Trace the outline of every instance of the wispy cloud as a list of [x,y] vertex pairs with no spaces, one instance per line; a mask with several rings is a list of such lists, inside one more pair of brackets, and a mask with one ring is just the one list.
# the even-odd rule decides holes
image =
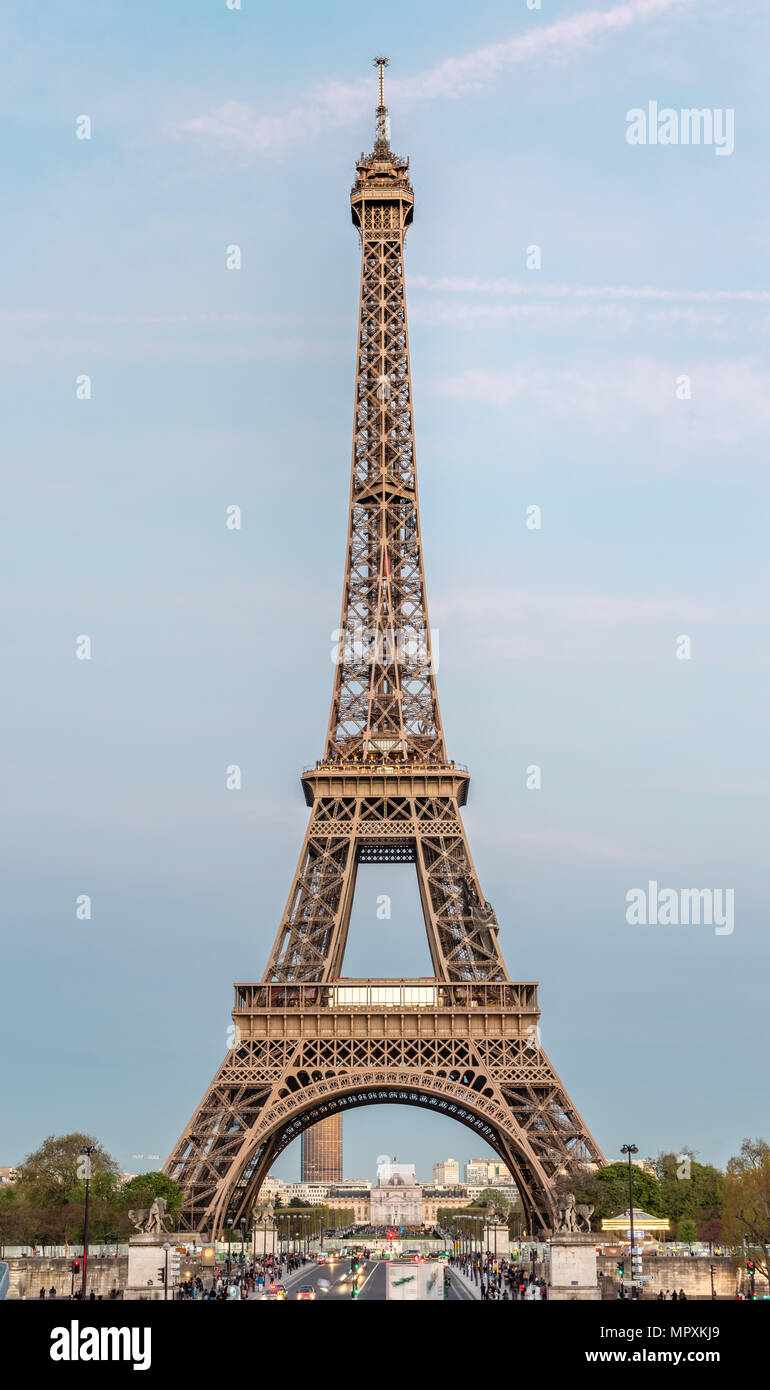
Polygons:
[[465,303],[445,300],[419,301],[409,314],[412,322],[431,327],[451,325],[470,328],[478,326],[521,322],[544,328],[552,327],[560,329],[566,325],[589,322],[606,326],[614,331],[625,332],[642,319],[651,324],[674,326],[709,327],[723,331],[729,321],[729,314],[723,311],[699,309],[689,306],[675,306],[664,309],[651,309],[645,305],[640,313],[638,306],[612,302],[608,303],[594,302],[580,303],[563,300],[558,302],[500,303]]
[[755,289],[699,289],[665,288],[649,286],[603,286],[534,284],[506,279],[483,279],[475,277],[436,277],[409,275],[409,289],[425,289],[441,293],[527,297],[550,299],[628,301],[663,301],[673,303],[692,302],[718,304],[729,302],[741,302],[755,304],[770,304],[770,291]]
[[[584,425],[595,433],[615,436],[632,434],[644,420],[679,441],[736,444],[750,438],[765,437],[770,429],[770,369],[751,358],[707,362],[683,359],[667,362],[647,357],[550,370],[522,363],[508,368],[472,368],[433,381],[430,388],[437,395],[502,408],[521,401],[533,405],[555,417]],[[677,399],[677,381],[684,375],[691,377],[692,399]]]
[[[411,320],[430,326],[453,325],[472,327],[485,324],[525,322],[547,327],[587,321],[602,323],[623,333],[642,318],[649,324],[661,326],[710,327],[723,330],[733,312],[770,307],[770,291],[759,289],[684,289],[649,286],[597,286],[542,283],[537,275],[528,282],[455,276],[435,277],[416,274],[409,277],[409,292],[417,292],[411,308]],[[767,311],[751,322],[762,331],[768,324]],[[423,297],[424,290],[434,297]]]
[[[710,664],[745,664],[748,652],[752,665],[764,669],[768,663],[764,649],[756,651],[755,633],[767,626],[768,608],[766,600],[720,601],[701,599],[681,592],[668,595],[559,590],[551,593],[486,584],[439,592],[431,606],[432,623],[440,630],[441,668],[454,671],[478,669],[479,661],[526,663],[531,667],[545,664],[560,667],[634,666],[646,668],[675,665],[675,639],[680,632],[697,633],[698,655]],[[739,644],[736,658],[735,636],[744,638]]]
[[[533,64],[539,61],[565,61],[601,39],[626,32],[632,26],[695,6],[698,0],[627,0],[610,8],[585,10],[499,42],[478,47],[459,57],[451,58],[407,78],[389,78],[388,97],[402,109],[419,102],[455,98],[493,82],[505,70],[518,64]],[[308,89],[299,103],[282,114],[260,112],[248,102],[228,101],[204,114],[169,124],[167,134],[177,137],[197,137],[247,158],[262,159],[281,156],[284,152],[329,130],[344,128],[358,121],[373,103],[373,83],[371,77],[351,82],[329,80]]]

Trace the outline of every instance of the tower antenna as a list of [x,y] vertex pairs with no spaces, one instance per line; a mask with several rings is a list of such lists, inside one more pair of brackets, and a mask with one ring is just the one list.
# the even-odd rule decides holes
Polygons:
[[379,69],[379,103],[377,108],[376,133],[376,143],[375,148],[380,147],[380,153],[385,152],[389,147],[389,121],[387,109],[384,100],[384,70],[390,64],[387,57],[380,56],[373,59],[373,65]]
[[380,107],[384,107],[384,70],[389,64],[389,59],[386,57],[376,57],[373,61],[373,65],[379,68],[379,103]]

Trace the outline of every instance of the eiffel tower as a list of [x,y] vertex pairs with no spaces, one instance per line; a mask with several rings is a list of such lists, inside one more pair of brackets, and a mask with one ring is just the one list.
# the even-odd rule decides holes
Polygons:
[[[426,597],[416,475],[404,269],[404,239],[414,213],[408,160],[391,151],[383,84],[386,59],[380,59],[375,148],[357,162],[350,206],[362,249],[353,443],[346,564],[332,703],[323,758],[302,772],[301,783],[311,815],[283,917],[261,982],[235,984],[234,1042],[164,1169],[185,1191],[179,1228],[215,1236],[249,1218],[263,1180],[278,1155],[306,1129],[361,1105],[388,1103],[413,1105],[424,1113],[454,1117],[488,1143],[512,1172],[531,1228],[553,1229],[555,1179],[577,1167],[606,1161],[540,1046],[537,984],[511,981],[499,946],[497,916],[481,890],[460,815],[470,788],[468,769],[448,759],[439,709]],[[414,863],[434,973],[432,979],[340,979],[358,866],[375,863]]]

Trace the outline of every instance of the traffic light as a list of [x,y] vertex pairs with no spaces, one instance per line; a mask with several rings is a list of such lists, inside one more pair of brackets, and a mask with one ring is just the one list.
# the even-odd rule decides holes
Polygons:
[[80,1263],[77,1259],[72,1261],[72,1272],[75,1273],[79,1272],[80,1268]]
[[624,1276],[624,1261],[618,1261],[616,1268],[616,1272],[618,1277],[622,1279]]
[[157,1271],[157,1277],[159,1285],[165,1285],[165,1269],[162,1265]]
[[747,1271],[751,1276],[755,1271],[755,1262],[752,1260],[747,1260],[746,1267]]

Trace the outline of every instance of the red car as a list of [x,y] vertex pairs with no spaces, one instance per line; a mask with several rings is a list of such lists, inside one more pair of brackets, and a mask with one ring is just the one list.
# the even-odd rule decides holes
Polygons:
[[306,1300],[316,1300],[316,1290],[311,1286],[301,1286],[298,1291],[297,1296],[297,1301]]

